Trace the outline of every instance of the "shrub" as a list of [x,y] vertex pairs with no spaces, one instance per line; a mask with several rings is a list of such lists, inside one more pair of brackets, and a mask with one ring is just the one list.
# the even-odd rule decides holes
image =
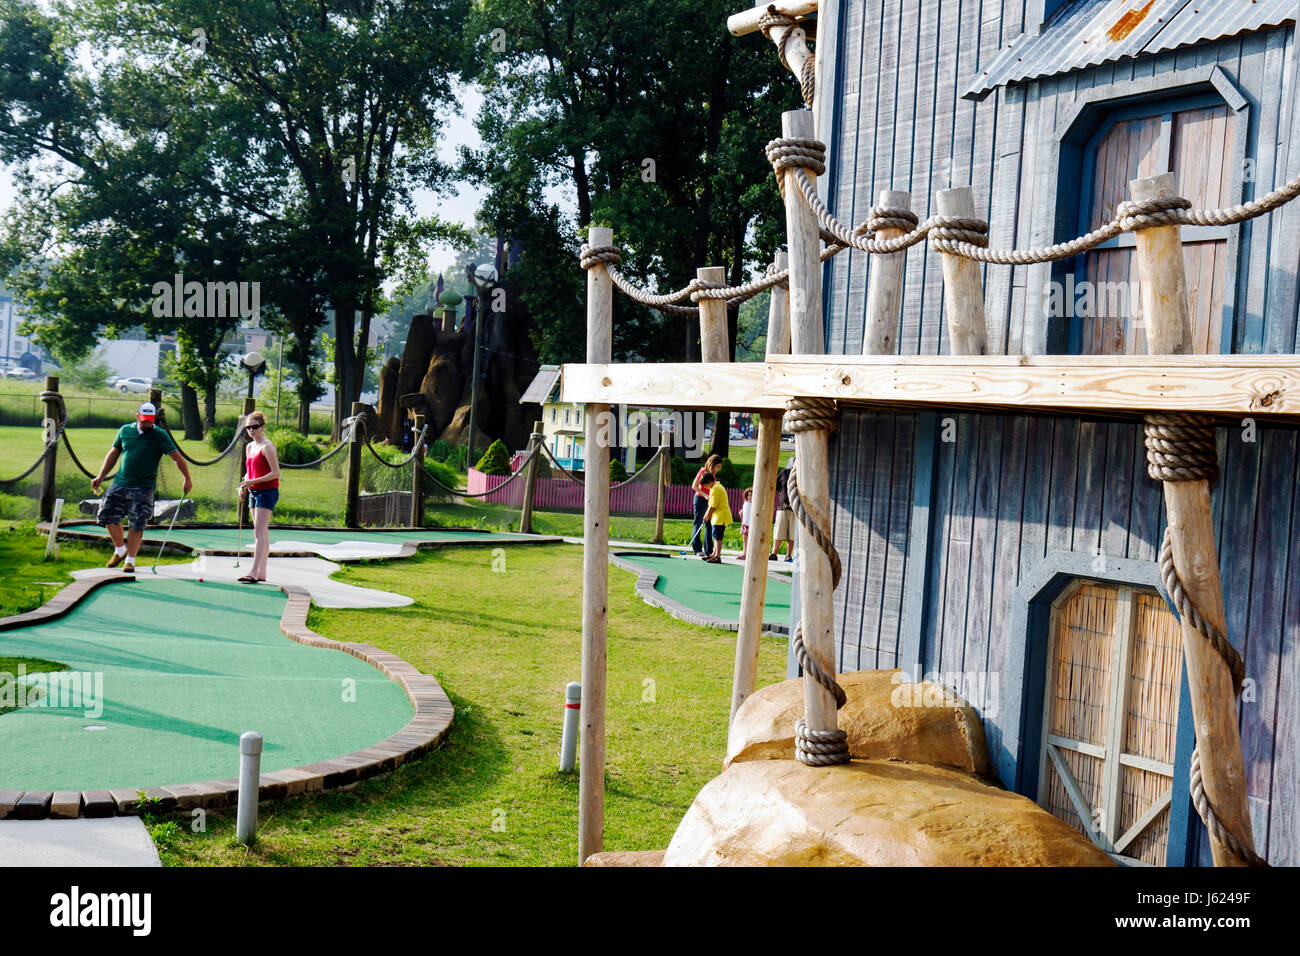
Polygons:
[[475,466],[477,470],[487,475],[500,476],[507,476],[511,474],[510,461],[510,455],[503,442],[499,439],[492,442]]
[[673,485],[690,485],[699,466],[691,466],[683,459],[674,455],[670,460],[670,480]]
[[444,461],[447,466],[456,471],[466,471],[468,452],[466,446],[459,446],[454,448]]
[[274,444],[280,461],[290,464],[302,464],[313,461],[322,454],[315,444],[294,429],[282,427],[269,430],[267,434]]
[[625,482],[629,476],[623,463],[618,458],[611,458],[610,463],[610,479],[611,483]]
[[727,489],[738,487],[739,477],[736,469],[732,464],[729,459],[723,459],[722,465],[716,477]]
[[235,435],[235,425],[215,425],[209,429],[207,438],[210,445],[215,451],[223,451],[229,446]]
[[[362,468],[361,487],[367,493],[381,493],[393,491],[407,491],[411,490],[413,462],[397,469],[382,464],[364,447],[361,453]],[[457,476],[446,464],[425,459],[425,469],[428,476],[450,488],[458,487]],[[406,459],[410,455],[391,445],[376,445],[375,452],[384,460],[393,463]],[[452,498],[451,493],[431,482],[424,482],[425,499],[443,501]],[[339,457],[346,461],[346,455],[340,453]]]
[[446,440],[438,439],[431,444],[428,449],[426,455],[426,460],[432,459],[440,462],[444,462],[456,452],[456,447]]

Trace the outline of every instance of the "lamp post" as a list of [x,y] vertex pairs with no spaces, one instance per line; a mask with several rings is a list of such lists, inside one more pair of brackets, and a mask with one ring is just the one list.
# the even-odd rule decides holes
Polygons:
[[486,312],[484,292],[497,282],[498,276],[496,268],[489,263],[477,266],[471,278],[478,292],[474,337],[470,418],[469,425],[467,467],[473,464],[475,422],[476,416],[476,400],[479,383],[479,356],[481,337],[481,330]]
[[241,359],[241,365],[249,372],[249,380],[247,397],[251,400],[254,396],[254,381],[256,376],[264,372],[266,368],[266,362],[262,355],[255,350],[244,355]]

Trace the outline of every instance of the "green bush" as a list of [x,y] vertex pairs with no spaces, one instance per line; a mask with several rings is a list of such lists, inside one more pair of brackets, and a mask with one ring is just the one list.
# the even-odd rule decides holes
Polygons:
[[[398,469],[381,464],[368,449],[363,448],[361,454],[361,488],[366,493],[381,493],[393,491],[407,491],[411,490],[413,462],[409,462]],[[456,474],[443,463],[426,460],[425,465],[426,474],[450,488],[458,487]],[[373,447],[378,456],[393,464],[407,458],[409,453],[402,452],[400,448],[388,445],[378,445]],[[453,497],[450,493],[429,481],[423,487],[428,500],[445,501]],[[346,455],[340,453],[339,457],[346,461]]]
[[446,440],[438,439],[430,445],[426,454],[426,460],[432,459],[440,462],[444,462],[456,452],[456,447]]
[[729,459],[723,459],[722,466],[717,474],[717,480],[723,484],[723,486],[729,489],[738,487],[739,477],[736,469],[732,464]]
[[466,471],[467,467],[468,449],[464,446],[459,446],[454,448],[444,461],[447,466],[456,471]]
[[699,466],[692,466],[683,459],[674,455],[670,460],[670,483],[676,485],[690,485]]
[[474,467],[483,474],[497,476],[507,476],[511,474],[510,461],[510,455],[503,442],[499,439],[492,442]]
[[629,476],[623,463],[618,458],[612,458],[610,462],[610,479],[611,483],[625,482]]
[[307,438],[293,429],[285,427],[271,429],[266,433],[274,444],[280,461],[290,464],[302,464],[316,460],[321,454],[321,450]]
[[229,446],[235,435],[235,425],[218,424],[209,429],[207,437],[210,446],[217,451],[223,451]]

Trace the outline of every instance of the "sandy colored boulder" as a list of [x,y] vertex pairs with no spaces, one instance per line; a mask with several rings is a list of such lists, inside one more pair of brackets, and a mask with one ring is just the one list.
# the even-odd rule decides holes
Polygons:
[[701,790],[678,828],[664,856],[663,866],[737,865],[766,866],[1106,866],[1113,862],[1084,836],[1022,796],[984,784],[971,775],[933,765],[884,761],[855,761],[846,765],[813,768],[788,760],[755,760],[733,764]]
[[583,867],[658,867],[663,865],[664,850],[653,850],[651,851],[610,851],[593,854],[584,862]]
[[[893,759],[946,765],[974,773],[989,774],[990,766],[982,725],[974,711],[951,691],[929,682],[904,683],[899,670],[870,670],[836,675],[849,700],[838,714],[838,726],[847,732],[851,756],[864,759]],[[736,762],[769,759],[794,760],[794,725],[804,712],[803,677],[764,687],[749,697],[737,713],[730,732],[724,767]]]

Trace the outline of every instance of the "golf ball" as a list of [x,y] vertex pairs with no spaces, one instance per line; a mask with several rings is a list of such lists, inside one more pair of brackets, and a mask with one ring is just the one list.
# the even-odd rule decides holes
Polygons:
[[198,580],[201,584],[204,580],[204,578],[203,577],[199,577]]

